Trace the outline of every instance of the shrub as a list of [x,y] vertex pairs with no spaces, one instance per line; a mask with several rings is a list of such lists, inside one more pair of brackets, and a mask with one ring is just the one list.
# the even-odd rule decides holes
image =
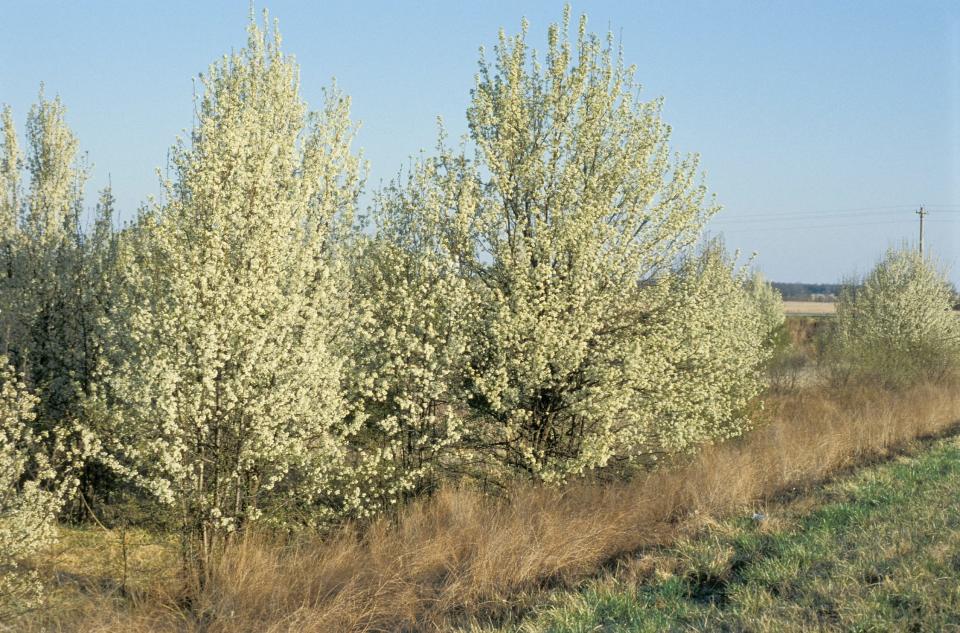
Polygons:
[[44,437],[33,430],[37,398],[28,392],[25,385],[4,356],[0,356],[0,621],[16,612],[35,607],[40,597],[41,587],[36,573],[22,568],[22,560],[52,540],[55,534],[54,520],[61,503],[64,490],[58,489],[54,471],[44,449]]
[[[640,339],[642,364],[637,367],[644,372],[636,376],[638,387],[633,407],[642,417],[647,436],[639,449],[654,456],[692,450],[705,444],[739,435],[751,426],[750,411],[755,399],[765,387],[765,367],[772,355],[769,339],[775,318],[770,311],[773,300],[761,303],[752,292],[744,271],[739,270],[720,242],[710,242],[696,256],[688,255],[666,283],[667,297],[659,314],[646,326]],[[649,373],[668,377],[653,381],[648,378]],[[647,369],[655,363],[659,365],[655,373]]]
[[891,249],[861,283],[848,285],[838,301],[834,335],[834,368],[839,377],[876,381],[891,386],[904,386],[925,378],[942,378],[960,368],[960,319],[952,310],[950,288],[945,275],[931,260],[911,250]]
[[382,193],[374,210],[376,236],[364,242],[354,267],[353,284],[360,319],[354,334],[353,391],[365,416],[365,432],[353,440],[361,455],[370,463],[373,480],[367,484],[380,495],[384,507],[418,494],[434,490],[447,469],[463,467],[463,435],[472,432],[463,405],[463,376],[466,370],[467,329],[470,288],[451,257],[439,246],[435,223],[442,218],[443,192],[432,186],[428,165],[418,165],[405,186],[394,185]]

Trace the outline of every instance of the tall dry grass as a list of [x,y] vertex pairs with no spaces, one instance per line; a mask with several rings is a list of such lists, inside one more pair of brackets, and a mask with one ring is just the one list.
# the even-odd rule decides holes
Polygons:
[[767,403],[768,423],[738,441],[709,448],[688,461],[620,483],[581,482],[559,489],[529,487],[518,489],[509,500],[495,500],[467,490],[447,490],[407,508],[394,520],[382,520],[361,531],[348,527],[329,539],[250,535],[229,549],[202,595],[190,597],[180,587],[156,586],[134,599],[99,600],[93,595],[85,609],[44,619],[46,630],[161,632],[174,631],[239,632],[305,632],[445,630],[474,621],[500,621],[533,604],[546,588],[574,585],[608,563],[648,545],[668,542],[696,517],[726,515],[749,510],[780,493],[824,479],[842,469],[881,457],[912,439],[949,431],[960,419],[960,392],[955,385],[922,385],[897,393],[864,387],[835,391],[814,387],[775,397]]

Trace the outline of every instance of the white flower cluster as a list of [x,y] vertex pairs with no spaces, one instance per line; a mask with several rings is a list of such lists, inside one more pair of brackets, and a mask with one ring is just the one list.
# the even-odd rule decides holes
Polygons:
[[55,533],[54,520],[67,490],[57,484],[57,475],[47,457],[42,436],[32,429],[35,416],[34,409],[38,400],[28,392],[22,380],[8,364],[6,357],[0,355],[0,620],[14,612],[34,607],[39,599],[41,587],[35,573],[21,568],[23,558],[32,554],[51,541]]
[[938,269],[934,262],[911,249],[905,247],[898,250],[891,249],[861,283],[850,283],[838,301],[835,325],[835,347],[841,373],[867,373],[874,379],[902,384],[924,376],[937,377],[960,366],[960,321],[953,310],[951,289],[944,272]]

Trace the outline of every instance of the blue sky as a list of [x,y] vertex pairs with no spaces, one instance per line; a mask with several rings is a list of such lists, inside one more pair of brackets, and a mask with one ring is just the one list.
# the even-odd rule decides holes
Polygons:
[[[960,2],[740,2],[592,1],[573,3],[574,14],[587,13],[592,30],[621,35],[626,60],[636,65],[645,98],[663,97],[676,151],[701,153],[708,186],[725,208],[709,229],[743,252],[758,252],[758,265],[775,281],[831,281],[869,269],[886,247],[917,238],[916,205],[928,206],[927,247],[952,268],[951,278],[960,283]],[[0,102],[11,104],[20,126],[41,82],[65,100],[69,121],[94,165],[89,201],[110,177],[126,218],[149,195],[159,192],[155,175],[176,135],[191,124],[192,78],[223,52],[243,46],[247,1],[62,2],[0,1]],[[309,2],[275,1],[265,5],[279,21],[286,48],[302,65],[302,91],[310,103],[319,105],[321,90],[333,76],[353,100],[354,117],[363,123],[358,140],[371,164],[370,189],[393,176],[415,152],[435,146],[437,116],[442,116],[454,137],[465,130],[464,114],[481,45],[492,45],[499,27],[515,32],[523,15],[531,21],[531,43],[542,48],[546,26],[561,16],[562,2]]]

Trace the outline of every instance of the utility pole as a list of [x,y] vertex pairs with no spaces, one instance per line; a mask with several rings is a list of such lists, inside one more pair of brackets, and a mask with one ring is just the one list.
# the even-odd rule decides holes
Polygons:
[[919,243],[919,251],[921,256],[923,255],[924,237],[924,218],[927,213],[921,204],[920,210],[916,211],[920,218]]

